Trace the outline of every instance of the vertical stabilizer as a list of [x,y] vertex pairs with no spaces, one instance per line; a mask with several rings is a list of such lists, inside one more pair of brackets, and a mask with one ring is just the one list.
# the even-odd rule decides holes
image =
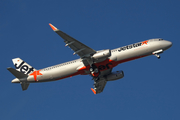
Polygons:
[[21,59],[19,58],[16,58],[12,59],[14,65],[17,71],[21,72],[25,74],[29,74],[33,72],[34,71],[36,71],[36,69],[31,66]]
[[35,69],[24,61],[22,59],[18,58],[13,58],[15,59],[12,59],[14,65],[16,69],[10,68],[6,68],[17,78],[13,80],[12,79],[12,83],[20,83],[23,91],[26,90],[27,90],[28,87],[30,83],[28,83],[26,79],[30,73],[31,74],[34,70],[35,71],[37,70]]

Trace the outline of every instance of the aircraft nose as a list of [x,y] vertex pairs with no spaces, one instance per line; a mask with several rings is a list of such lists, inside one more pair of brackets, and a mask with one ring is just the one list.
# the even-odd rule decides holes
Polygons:
[[172,46],[172,42],[168,41],[163,41],[163,45],[162,43],[164,50],[165,48],[165,50],[170,48]]
[[12,80],[11,83],[20,83],[19,79],[16,78]]
[[169,48],[172,46],[172,42],[168,41],[165,41],[168,43],[166,43]]

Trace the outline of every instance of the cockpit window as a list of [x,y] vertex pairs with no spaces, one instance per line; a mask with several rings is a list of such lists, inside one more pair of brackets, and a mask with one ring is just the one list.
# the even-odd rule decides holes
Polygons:
[[159,41],[162,41],[164,39],[159,39]]

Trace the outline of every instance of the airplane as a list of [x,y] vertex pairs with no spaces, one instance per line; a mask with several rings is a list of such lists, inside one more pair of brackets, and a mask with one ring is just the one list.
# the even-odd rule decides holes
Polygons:
[[159,60],[161,52],[162,53],[168,49],[172,46],[172,42],[165,40],[161,38],[151,39],[136,43],[121,47],[112,50],[108,49],[97,51],[89,47],[61,31],[51,24],[49,22],[49,24],[53,31],[57,33],[58,35],[64,39],[65,45],[65,46],[69,46],[74,52],[73,55],[77,54],[80,58],[78,59],[67,62],[49,67],[43,69],[37,70],[31,66],[21,59],[20,58],[16,58],[12,59],[13,63],[14,64],[16,69],[12,68],[11,67],[7,68],[16,78],[11,81],[13,83],[20,83],[23,91],[27,89],[30,83],[48,82],[53,81],[59,80],[77,75],[91,75],[93,80],[94,80],[94,88],[91,88],[92,92],[95,94],[101,93],[104,89],[105,86],[108,81],[112,81],[120,79],[124,77],[124,72],[121,70],[113,72],[112,71],[113,68],[118,65],[125,62],[152,55],[156,56]]

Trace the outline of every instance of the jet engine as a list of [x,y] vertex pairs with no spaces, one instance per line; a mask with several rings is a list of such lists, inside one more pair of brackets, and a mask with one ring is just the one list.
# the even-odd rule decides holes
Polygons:
[[124,77],[124,72],[122,71],[115,71],[117,72],[112,72],[112,73],[106,76],[106,80],[108,81],[112,81],[120,79]]
[[106,50],[99,51],[91,57],[94,59],[102,59],[107,58],[111,56],[111,50],[110,49],[106,49]]

